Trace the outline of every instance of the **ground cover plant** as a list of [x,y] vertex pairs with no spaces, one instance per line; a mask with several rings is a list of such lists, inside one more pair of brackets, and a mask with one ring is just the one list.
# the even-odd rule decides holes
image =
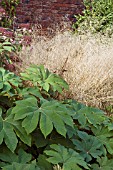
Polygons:
[[[29,46],[26,48],[26,43],[23,45],[23,30],[18,30],[22,32],[18,40],[18,36],[15,44],[11,43],[11,38],[2,39],[0,47],[0,53],[2,58],[12,63],[10,56],[11,52],[18,49],[18,41],[21,41],[22,52],[20,54],[22,67],[16,65],[17,73],[11,72],[3,68],[5,63],[1,62],[0,73],[0,169],[5,170],[15,170],[19,169],[32,170],[100,170],[113,170],[113,104],[113,58],[112,54],[113,50],[112,35],[110,39],[105,37],[100,34],[94,36],[88,32],[86,35],[75,35],[69,31],[58,33],[52,39],[42,36],[37,36],[37,32],[33,33],[33,39],[31,43],[27,42]],[[29,65],[34,63],[38,65]],[[17,35],[21,32],[16,32]]]
[[42,65],[39,66],[33,65],[18,76],[11,72],[7,71],[1,67],[0,70],[0,149],[0,168],[4,170],[15,169],[21,169],[23,168],[27,170],[31,169],[35,170],[51,170],[56,169],[71,170],[90,169],[95,170],[100,169],[111,170],[113,162],[113,117],[108,117],[103,111],[96,108],[90,107],[71,99],[64,100],[60,100],[55,99],[58,93],[62,93],[63,89],[68,90],[68,85],[62,78],[57,75],[52,73]]

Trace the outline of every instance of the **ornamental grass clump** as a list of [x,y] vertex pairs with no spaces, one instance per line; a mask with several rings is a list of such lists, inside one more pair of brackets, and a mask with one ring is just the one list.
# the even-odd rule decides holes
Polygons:
[[70,31],[66,31],[62,33],[57,33],[54,37],[50,39],[43,36],[39,36],[35,37],[30,47],[24,49],[19,57],[24,58],[23,63],[23,68],[28,65],[32,63],[38,64],[42,64],[53,72],[58,74],[62,76],[69,84],[70,88],[70,92],[65,94],[65,97],[73,98],[84,103],[88,105],[99,107],[104,110],[105,106],[113,103],[113,45],[112,38],[105,37],[100,34],[93,35],[89,33],[82,35],[73,35]]

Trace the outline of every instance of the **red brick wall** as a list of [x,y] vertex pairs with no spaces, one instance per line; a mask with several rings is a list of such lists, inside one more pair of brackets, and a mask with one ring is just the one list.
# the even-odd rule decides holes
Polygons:
[[66,21],[73,20],[73,15],[81,12],[83,8],[83,0],[19,0],[21,1],[18,7],[17,8],[17,22],[24,23],[37,23],[41,25],[43,29],[50,27],[56,24],[56,23],[60,23],[62,21]]

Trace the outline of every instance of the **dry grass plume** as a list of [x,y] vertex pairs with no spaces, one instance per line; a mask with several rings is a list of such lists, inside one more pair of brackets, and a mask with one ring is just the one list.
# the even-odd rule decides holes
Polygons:
[[113,104],[113,43],[113,39],[107,38],[99,35],[92,36],[91,34],[83,35],[73,35],[70,31],[66,31],[62,33],[57,33],[54,37],[50,39],[43,36],[35,36],[32,43],[30,47],[26,48],[24,47],[22,52],[20,56],[23,60],[23,67],[24,67],[33,63],[38,64],[42,64],[50,70],[56,73],[61,75],[68,83],[70,87],[70,92],[66,93],[66,97],[75,99],[88,105],[94,106],[98,107],[102,109],[109,104]]

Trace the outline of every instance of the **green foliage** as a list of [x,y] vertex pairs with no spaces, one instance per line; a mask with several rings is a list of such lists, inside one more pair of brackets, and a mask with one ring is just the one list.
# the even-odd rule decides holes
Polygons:
[[83,11],[83,14],[75,15],[77,22],[74,23],[73,28],[79,32],[85,32],[90,30],[90,31],[94,33],[99,32],[104,33],[102,34],[108,33],[106,34],[111,35],[113,32],[113,1],[109,0],[91,0],[93,1],[88,0],[84,0],[84,4],[85,8]]
[[2,109],[0,107],[0,144],[2,144],[4,142],[11,151],[14,152],[15,148],[16,149],[18,141],[17,136],[25,143],[28,145],[31,145],[31,137],[28,135],[27,134],[24,128],[22,127],[20,122],[18,120],[18,122],[14,120],[13,116],[10,113],[9,115],[5,117],[2,113]]
[[18,76],[0,67],[0,168],[3,170],[17,169],[36,170],[51,170],[55,169],[70,170],[79,170],[86,169],[96,170],[101,169],[109,170],[112,168],[113,156],[113,118],[108,116],[101,110],[91,107],[86,106],[73,100],[67,100],[59,101],[55,99],[55,93],[61,92],[65,89],[68,89],[68,85],[62,78],[50,72],[42,66],[32,66]]
[[4,8],[4,10],[2,14],[1,12],[0,19],[0,25],[2,28],[3,29],[0,33],[0,67],[6,65],[12,64],[10,57],[12,53],[16,53],[16,52],[21,50],[22,45],[21,43],[23,39],[19,37],[17,29],[15,33],[15,26],[16,12],[16,8],[18,5],[20,1],[21,0],[1,0],[0,2],[0,6]]
[[21,81],[19,77],[14,74],[14,73],[7,71],[1,67],[0,68],[0,96],[4,94],[9,95],[13,95],[14,92],[16,87],[18,87]]
[[1,161],[8,162],[6,163],[10,164],[14,162],[19,163],[24,163],[24,164],[30,161],[31,161],[32,157],[32,155],[28,153],[26,153],[23,149],[19,149],[17,153],[18,154],[13,153],[5,147],[1,148],[0,147],[1,151],[0,156]]
[[106,157],[101,157],[103,158],[98,158],[97,161],[99,164],[93,164],[92,166],[93,170],[102,170],[100,169],[105,170],[112,170],[113,168],[113,160],[111,159],[107,160],[109,159]]
[[0,5],[4,8],[6,12],[6,16],[2,18],[1,25],[3,27],[12,27],[14,22],[14,18],[16,14],[16,8],[20,1],[21,0],[1,0]]
[[42,101],[40,107],[39,107],[37,103],[37,99],[34,97],[29,97],[29,98],[19,101],[16,102],[16,106],[13,108],[12,113],[15,114],[14,119],[15,120],[23,120],[22,123],[22,128],[23,126],[28,134],[35,130],[38,124],[39,124],[41,132],[45,137],[45,138],[52,132],[53,128],[54,127],[58,133],[64,136],[66,136],[66,128],[65,126],[66,124],[72,127],[73,127],[73,121],[68,112],[65,106],[58,102],[53,100],[54,101],[45,101],[47,100]]
[[11,43],[7,41],[6,42],[0,43],[0,53],[2,53],[6,51],[9,52],[13,51],[14,49]]
[[83,158],[83,157],[80,156],[77,152],[72,149],[68,148],[70,149],[65,148],[64,146],[53,144],[54,145],[50,145],[50,147],[52,150],[45,151],[46,154],[50,156],[50,158],[46,159],[53,164],[55,164],[62,163],[63,165],[63,169],[66,170],[76,170],[74,169],[83,170],[77,165],[82,165],[84,168],[89,169],[86,163]]
[[37,86],[41,88],[47,92],[51,94],[53,92],[59,91],[57,92],[62,93],[62,90],[63,88],[68,89],[68,84],[62,79],[57,75],[56,74],[52,74],[48,69],[45,69],[43,65],[40,66],[32,65],[30,68],[26,69],[25,73],[21,73],[22,78],[23,80],[27,80],[32,82],[34,86]]
[[89,135],[85,132],[79,131],[78,130],[78,134],[77,132],[79,138],[81,139],[79,140],[77,140],[73,139],[73,142],[76,147],[76,149],[80,151],[80,155],[87,161],[85,162],[88,162],[92,160],[92,158],[97,158],[103,154],[103,152],[101,148],[102,144],[101,146],[101,142],[99,142],[99,141],[95,136]]
[[11,52],[15,52],[17,50],[16,46],[12,44],[8,38],[7,38],[2,41],[4,42],[0,42],[0,66],[2,66],[4,61],[5,60],[9,62],[7,63],[11,63],[10,57],[9,57],[11,53]]

